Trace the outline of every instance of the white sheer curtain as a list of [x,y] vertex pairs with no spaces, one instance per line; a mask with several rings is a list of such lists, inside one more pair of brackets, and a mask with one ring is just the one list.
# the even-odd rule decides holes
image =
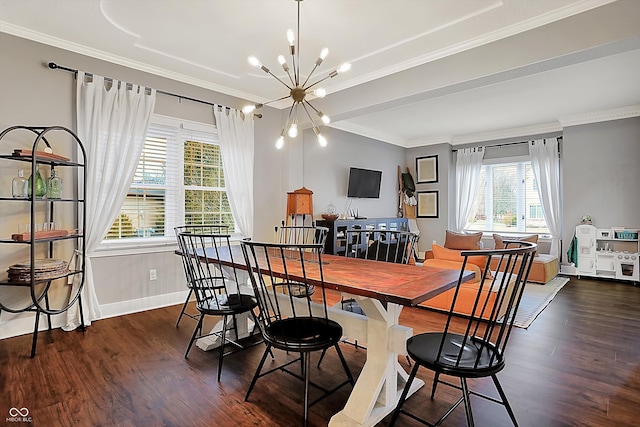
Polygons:
[[532,141],[529,142],[529,148],[534,176],[538,184],[538,193],[543,210],[544,216],[552,236],[552,242],[550,254],[554,255],[558,255],[559,249],[559,242],[562,236],[561,222],[560,171],[560,164],[557,138],[552,138]]
[[465,228],[473,209],[473,205],[479,182],[484,150],[481,146],[474,148],[461,149],[457,150],[456,165],[456,231],[461,232]]
[[[105,81],[104,77],[94,75],[92,81],[87,80],[84,72],[79,71],[77,78],[76,90],[77,116],[77,134],[85,146],[87,157],[87,165],[86,200],[85,205],[87,221],[85,239],[87,257],[85,261],[85,282],[82,294],[82,307],[86,326],[101,316],[96,295],[91,261],[90,257],[105,236],[116,217],[127,193],[141,153],[150,119],[155,103],[156,91],[114,80],[110,83]],[[72,330],[80,326],[79,310],[77,304],[67,312],[67,321],[64,330]]]
[[213,109],[222,155],[227,195],[234,218],[243,236],[248,237],[253,237],[254,200],[253,195],[254,138],[254,122],[252,114],[243,115],[238,110],[216,105]]

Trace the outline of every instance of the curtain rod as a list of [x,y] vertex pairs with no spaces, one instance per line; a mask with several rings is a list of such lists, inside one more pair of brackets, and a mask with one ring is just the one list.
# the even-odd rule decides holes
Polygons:
[[[212,106],[216,106],[217,104],[202,100],[157,89],[156,90],[157,93],[178,98],[181,100],[186,100],[198,103],[200,103]],[[53,70],[60,70],[74,73],[77,77],[78,70],[56,64],[55,62],[48,62],[47,67]],[[113,82],[114,79],[110,77],[105,77],[105,80],[108,81]],[[262,114],[255,114],[255,112],[253,117],[262,118]],[[93,73],[86,72],[85,75],[93,76]],[[232,107],[222,106],[227,109],[231,109]]]
[[[498,147],[523,144],[527,144],[530,142],[528,141],[520,141],[518,142],[503,143],[484,145],[485,146],[469,147],[470,148],[481,148]],[[555,138],[558,140],[562,140],[564,138],[561,136]],[[452,149],[452,152],[456,152],[459,150],[457,149]]]

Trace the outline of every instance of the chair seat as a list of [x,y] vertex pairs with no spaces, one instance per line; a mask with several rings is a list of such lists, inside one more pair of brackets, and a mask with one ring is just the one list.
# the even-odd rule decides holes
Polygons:
[[292,351],[306,352],[319,350],[328,348],[338,343],[342,336],[342,327],[336,322],[332,320],[322,318],[300,317],[279,320],[274,322],[269,325],[265,332],[265,340],[276,348]]
[[439,360],[437,360],[439,348],[443,337],[443,333],[425,333],[411,337],[407,342],[407,351],[411,358],[421,365],[438,372],[459,377],[476,378],[488,376],[501,371],[504,367],[504,358],[497,353],[493,344],[484,342],[480,339],[467,337],[460,361],[456,366],[457,361],[465,336],[458,334],[448,334]]
[[254,296],[245,294],[220,294],[197,303],[197,309],[201,312],[210,315],[230,315],[244,313],[254,309],[258,304]]

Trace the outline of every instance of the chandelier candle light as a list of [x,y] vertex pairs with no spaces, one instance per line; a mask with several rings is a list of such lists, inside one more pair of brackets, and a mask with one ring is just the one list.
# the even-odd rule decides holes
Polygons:
[[300,5],[301,0],[293,0],[298,3],[297,28],[297,36],[290,28],[287,32],[293,75],[284,55],[278,56],[278,61],[289,78],[291,85],[274,74],[254,56],[250,56],[248,60],[251,65],[262,70],[273,77],[289,89],[289,94],[283,97],[265,103],[248,105],[242,108],[243,113],[248,114],[259,108],[270,103],[290,98],[292,101],[287,120],[275,145],[277,149],[283,149],[285,134],[292,138],[296,137],[298,133],[298,108],[303,109],[310,121],[319,143],[322,147],[326,147],[327,141],[316,124],[307,107],[311,108],[320,118],[324,124],[330,124],[330,118],[314,107],[305,97],[310,94],[322,99],[326,94],[326,90],[316,86],[323,81],[347,71],[352,67],[348,62],[344,64],[324,77],[313,83],[308,83],[310,78],[326,57],[329,49],[324,48],[315,62],[312,70],[305,80],[301,83],[299,59]]

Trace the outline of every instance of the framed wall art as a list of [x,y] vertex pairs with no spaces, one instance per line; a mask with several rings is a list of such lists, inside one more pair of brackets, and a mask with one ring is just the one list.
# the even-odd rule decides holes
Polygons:
[[416,158],[416,165],[417,183],[434,183],[438,182],[438,155],[429,156],[421,157]]
[[439,218],[439,191],[422,191],[417,193],[417,217],[422,218]]

